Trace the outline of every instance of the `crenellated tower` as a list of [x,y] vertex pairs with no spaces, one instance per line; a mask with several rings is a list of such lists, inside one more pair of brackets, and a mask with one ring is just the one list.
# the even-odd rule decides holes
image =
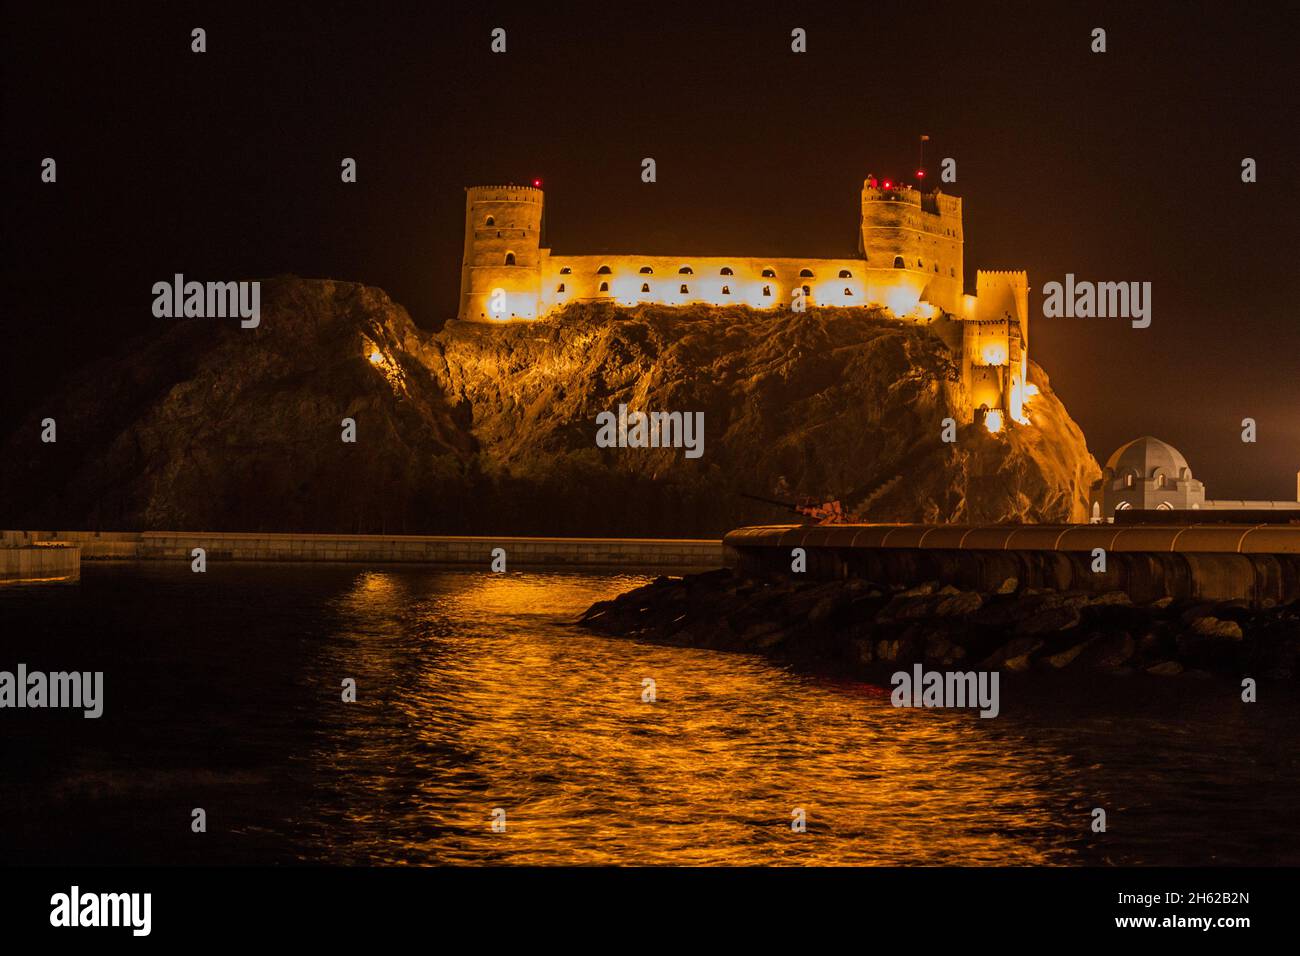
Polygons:
[[961,199],[938,191],[925,193],[913,188],[869,177],[864,183],[861,195],[861,225],[859,249],[876,284],[903,286],[914,290],[918,300],[928,302],[950,313],[959,313],[963,294],[963,244]]
[[996,410],[1011,421],[1025,422],[1024,405],[1028,365],[1028,297],[1027,274],[1022,271],[981,271],[977,272],[977,291],[973,315],[967,315],[964,321],[962,368],[964,381],[974,412]]
[[465,245],[462,266],[459,319],[484,321],[538,318],[542,255],[540,244],[544,195],[540,188],[510,185],[470,187],[466,189]]

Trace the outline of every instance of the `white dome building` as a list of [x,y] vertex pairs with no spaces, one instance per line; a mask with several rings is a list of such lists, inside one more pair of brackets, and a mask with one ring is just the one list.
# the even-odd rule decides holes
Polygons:
[[1090,488],[1090,512],[1092,521],[1112,520],[1116,511],[1128,509],[1182,510],[1202,508],[1205,502],[1205,491],[1203,483],[1193,478],[1188,462],[1176,448],[1152,436],[1143,436],[1124,445],[1111,455],[1103,469],[1103,477]]
[[[1122,446],[1111,455],[1104,466],[1102,478],[1091,486],[1089,496],[1090,518],[1093,523],[1113,521],[1116,513],[1127,509],[1146,510],[1300,510],[1300,502],[1240,500],[1207,500],[1204,484],[1193,477],[1186,459],[1176,448],[1152,436],[1143,436]],[[1300,500],[1300,475],[1297,494]]]

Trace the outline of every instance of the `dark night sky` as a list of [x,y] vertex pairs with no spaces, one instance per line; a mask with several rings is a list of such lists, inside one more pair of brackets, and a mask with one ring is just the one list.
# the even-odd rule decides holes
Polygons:
[[[73,369],[154,328],[150,285],[179,271],[198,279],[256,278],[285,272],[366,282],[386,289],[429,329],[455,313],[465,184],[546,180],[548,244],[558,251],[852,256],[856,246],[858,191],[867,172],[894,177],[912,170],[918,133],[931,134],[931,157],[955,156],[965,206],[967,290],[978,268],[1027,268],[1032,290],[1061,277],[1153,282],[1153,326],[1141,331],[1118,319],[1044,319],[1031,292],[1031,356],[1043,365],[1100,459],[1126,439],[1150,432],[1180,447],[1212,497],[1293,497],[1300,460],[1300,323],[1297,319],[1296,25],[1278,6],[1201,4],[894,6],[855,4],[502,4],[389,6],[303,3],[111,5],[97,12],[8,4],[4,32],[5,357],[0,432]],[[341,157],[358,159],[359,184],[339,183]],[[489,53],[491,27],[508,29],[509,53]],[[207,28],[209,53],[189,53],[191,27]],[[1109,53],[1089,53],[1091,27],[1107,28]],[[789,52],[791,27],[808,29],[809,53]],[[58,160],[58,185],[38,182],[45,155]],[[1240,442],[1240,420],[1258,419],[1259,444]],[[1242,157],[1258,160],[1260,182],[1240,183]],[[659,182],[640,183],[640,160],[655,157]]]

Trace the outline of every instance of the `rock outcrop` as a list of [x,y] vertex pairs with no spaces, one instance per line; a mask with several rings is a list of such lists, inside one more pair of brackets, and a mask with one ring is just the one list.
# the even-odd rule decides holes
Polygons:
[[[960,419],[953,354],[933,331],[868,309],[812,309],[803,314],[742,309],[574,306],[552,319],[508,326],[451,322],[439,333],[422,332],[383,292],[356,284],[289,278],[265,281],[261,325],[248,330],[229,320],[179,319],[161,335],[76,377],[9,436],[0,459],[1,524],[68,528],[522,533],[711,536],[742,524],[786,519],[783,510],[740,497],[741,492],[784,498],[842,499],[852,517],[876,520],[996,522],[1079,520],[1097,465],[1041,369],[1031,365],[1030,379],[1040,390],[1027,411],[1033,424],[995,437],[968,425],[950,445],[937,440],[944,417]],[[704,455],[688,460],[681,449],[596,448],[596,415],[622,403],[637,411],[704,412]],[[40,419],[57,420],[58,444],[40,443]],[[340,441],[343,418],[356,420],[356,443]]]

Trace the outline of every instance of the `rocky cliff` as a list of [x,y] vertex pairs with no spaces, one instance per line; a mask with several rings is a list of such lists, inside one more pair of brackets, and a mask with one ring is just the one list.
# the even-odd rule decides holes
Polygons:
[[[1041,390],[1028,409],[1032,424],[996,437],[969,426],[949,445],[937,440],[944,417],[958,418],[954,356],[935,333],[863,308],[773,313],[737,309],[575,306],[553,319],[504,327],[451,322],[439,334],[424,333],[382,291],[353,284],[283,278],[264,282],[262,325],[249,330],[227,320],[180,319],[162,334],[78,376],[19,425],[2,448],[3,523],[7,526],[664,535],[713,535],[739,524],[786,519],[782,510],[740,497],[741,492],[784,498],[841,498],[854,516],[872,520],[955,521],[1057,521],[1083,518],[1087,484],[1099,473],[1080,432],[1035,365],[1029,377]],[[597,448],[595,416],[622,403],[634,410],[704,413],[704,455],[690,460],[680,448]],[[39,421],[56,418],[58,443],[41,444]],[[356,443],[341,441],[343,418],[356,420]]]

